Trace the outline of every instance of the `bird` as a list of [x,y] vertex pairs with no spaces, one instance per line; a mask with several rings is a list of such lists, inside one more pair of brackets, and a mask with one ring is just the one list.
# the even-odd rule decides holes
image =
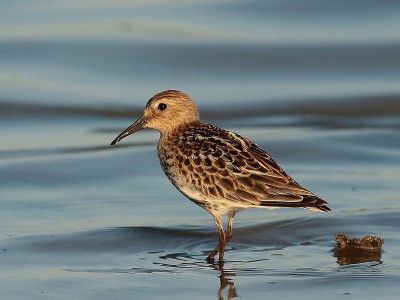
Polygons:
[[[331,211],[325,200],[300,185],[281,168],[269,154],[255,143],[238,134],[200,121],[199,113],[195,102],[185,93],[175,90],[166,90],[155,95],[148,101],[142,116],[113,140],[111,145],[115,145],[124,138],[142,129],[148,128],[157,129],[160,133],[157,150],[161,166],[166,176],[179,191],[193,202],[207,211],[212,215],[218,228],[219,238],[219,243],[207,258],[207,262],[214,262],[215,256],[219,253],[219,263],[223,264],[226,243],[230,241],[233,235],[233,221],[235,216],[239,211],[250,208],[261,208],[272,209],[288,207],[295,208],[305,208],[311,210],[325,212]],[[227,229],[225,230],[221,219],[224,214],[228,215]]]

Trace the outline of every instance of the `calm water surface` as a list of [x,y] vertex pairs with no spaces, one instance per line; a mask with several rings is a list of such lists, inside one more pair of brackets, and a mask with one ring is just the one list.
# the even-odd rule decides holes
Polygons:
[[[0,13],[0,164],[1,298],[20,299],[238,299],[312,298],[397,299],[400,292],[400,218],[400,1],[126,1],[2,1]],[[116,147],[109,146],[110,142],[139,116],[150,96],[164,89],[179,89],[189,94],[197,102],[203,120],[247,136],[265,149],[302,185],[325,198],[334,211],[326,214],[297,209],[265,210],[247,210],[236,216],[233,239],[228,245],[224,267],[208,264],[204,259],[217,243],[217,229],[211,216],[181,195],[163,175],[156,154],[157,132],[146,130],[129,137]],[[350,237],[381,236],[385,241],[381,252],[350,257],[334,251],[336,233],[344,233]]]

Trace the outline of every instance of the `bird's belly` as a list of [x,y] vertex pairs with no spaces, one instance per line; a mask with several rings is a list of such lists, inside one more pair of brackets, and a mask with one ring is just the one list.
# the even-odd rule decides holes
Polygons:
[[217,197],[219,198],[212,197],[203,193],[202,190],[201,185],[194,183],[190,177],[184,176],[180,173],[179,169],[175,166],[169,165],[168,167],[162,164],[162,167],[166,175],[173,185],[183,194],[193,202],[206,210],[214,216],[218,215],[222,215],[227,213],[231,211],[239,211],[251,207],[251,205],[243,205],[243,203],[230,200],[223,198]]
[[201,203],[207,202],[207,198],[202,191],[200,186],[193,183],[187,176],[183,176],[179,171],[177,167],[172,166],[168,168],[163,168],[164,172],[173,185],[182,193],[191,200],[197,204],[201,205]]

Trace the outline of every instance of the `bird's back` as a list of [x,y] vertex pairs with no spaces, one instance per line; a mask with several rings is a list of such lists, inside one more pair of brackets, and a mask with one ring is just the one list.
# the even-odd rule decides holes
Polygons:
[[322,211],[329,211],[326,201],[302,187],[295,181],[259,146],[247,139],[237,134],[212,125],[199,122],[187,127],[173,137],[162,137],[158,148],[158,152],[163,170],[172,183],[184,194],[193,201],[212,213],[215,209],[220,213],[254,207],[262,208],[299,207]]

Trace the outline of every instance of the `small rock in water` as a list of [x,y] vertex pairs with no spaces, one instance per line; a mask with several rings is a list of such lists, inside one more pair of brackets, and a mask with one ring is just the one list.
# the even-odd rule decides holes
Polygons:
[[338,234],[334,236],[336,237],[337,246],[333,249],[335,252],[334,256],[338,259],[337,262],[340,265],[358,264],[368,262],[375,262],[379,264],[382,263],[381,258],[381,248],[384,240],[379,237],[375,237],[367,236],[362,239],[358,238],[349,239],[346,235],[342,234]]
[[384,242],[384,240],[379,237],[375,237],[367,236],[362,239],[358,238],[354,238],[352,239],[348,238],[345,234],[337,234],[336,236],[335,234],[337,244],[339,248],[343,249],[348,248],[358,249],[369,250],[380,250]]

